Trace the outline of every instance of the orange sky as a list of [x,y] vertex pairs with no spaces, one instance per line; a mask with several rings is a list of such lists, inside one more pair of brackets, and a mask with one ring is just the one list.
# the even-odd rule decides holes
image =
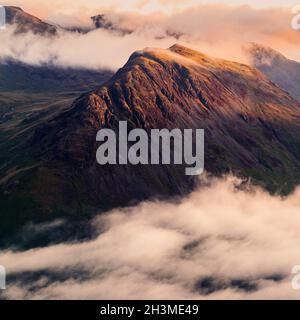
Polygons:
[[283,6],[292,8],[296,4],[300,4],[295,0],[267,0],[263,1],[257,0],[230,0],[224,1],[208,0],[204,1],[200,0],[109,0],[111,1],[103,0],[27,0],[6,0],[2,1],[2,5],[15,5],[20,6],[26,10],[31,12],[44,18],[57,14],[78,14],[78,12],[89,15],[97,12],[110,10],[119,11],[138,11],[143,13],[156,12],[162,12],[169,13],[183,9],[192,6],[203,4],[210,4],[217,3],[221,4],[242,5],[246,4],[256,7],[278,7]]

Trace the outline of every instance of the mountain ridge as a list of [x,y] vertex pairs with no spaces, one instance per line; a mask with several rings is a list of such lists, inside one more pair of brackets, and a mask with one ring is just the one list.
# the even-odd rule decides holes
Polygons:
[[24,33],[30,31],[36,34],[45,35],[54,35],[58,32],[58,27],[51,24],[47,23],[36,17],[26,12],[22,8],[15,6],[5,6],[6,16],[6,22],[11,25],[15,25],[16,27],[15,33]]
[[254,67],[258,69],[268,77],[272,81],[283,89],[287,91],[291,96],[300,101],[300,63],[296,61],[287,58],[279,52],[267,46],[255,43],[251,43],[245,46],[244,45],[244,50],[250,59],[250,64]]
[[119,121],[127,121],[129,129],[142,128],[148,131],[152,129],[205,129],[205,169],[207,173],[218,176],[229,173],[251,180],[273,193],[289,194],[300,181],[300,104],[256,69],[249,66],[211,57],[176,44],[169,49],[147,49],[133,53],[123,68],[119,69],[114,76],[96,89],[81,95],[67,108],[58,115],[39,126],[26,146],[29,159],[24,165],[25,171],[15,167],[8,180],[0,185],[0,202],[4,210],[3,228],[7,228],[12,215],[18,217],[17,221],[21,225],[26,221],[42,221],[62,217],[73,219],[84,219],[97,213],[151,199],[168,199],[185,195],[194,189],[199,182],[197,178],[185,175],[185,166],[173,165],[126,166],[119,165],[99,166],[96,161],[96,133],[102,128],[110,128],[117,132]]
[[[83,148],[79,150],[76,145],[83,143],[87,136],[81,137],[81,133],[76,124],[71,124],[73,117],[82,121],[82,132],[94,140],[96,130],[102,127],[112,127],[116,129],[117,119],[125,119],[132,123],[132,127],[140,127],[148,130],[152,128],[171,128],[175,126],[181,128],[199,128],[199,124],[206,126],[204,119],[209,119],[216,125],[233,121],[249,125],[252,117],[263,126],[262,130],[271,130],[263,119],[272,117],[272,121],[283,121],[289,123],[294,121],[293,117],[297,115],[297,125],[299,125],[299,104],[286,93],[272,83],[260,72],[247,66],[219,59],[209,59],[207,56],[177,45],[167,50],[158,50],[148,49],[133,54],[125,65],[106,83],[99,89],[79,98],[67,113],[68,122],[62,132],[63,140],[69,136],[69,148],[65,149],[65,143],[55,153],[79,163],[87,157],[93,162],[94,153]],[[233,141],[229,147],[239,162],[257,164],[257,160],[243,149],[239,151],[234,150],[234,145],[239,149],[237,141]],[[68,127],[77,127],[76,141],[72,142],[72,138],[68,132]],[[273,103],[270,109],[262,108],[261,103],[265,105]],[[276,104],[284,103],[281,110]],[[256,144],[254,140],[247,137],[252,144]],[[211,129],[206,128],[210,133],[208,137],[213,134]],[[173,54],[179,55],[175,61]],[[222,65],[222,75],[218,74]],[[208,165],[213,173],[213,166]],[[272,115],[276,110],[276,118]],[[170,82],[169,75],[173,77]],[[250,100],[255,99],[255,104]],[[221,145],[216,142],[221,149]],[[223,141],[222,145],[227,144]]]

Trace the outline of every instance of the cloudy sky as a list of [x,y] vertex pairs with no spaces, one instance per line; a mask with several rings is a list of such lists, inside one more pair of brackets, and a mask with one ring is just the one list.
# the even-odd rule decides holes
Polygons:
[[[91,25],[90,17],[94,14],[101,12],[106,12],[106,16],[112,24],[119,28],[134,30],[132,34],[122,36],[103,30],[98,30],[82,35],[65,33],[56,38],[51,40],[28,34],[24,36],[15,36],[11,27],[0,34],[0,59],[10,57],[28,63],[36,64],[53,62],[61,66],[76,66],[92,68],[107,68],[115,70],[123,66],[132,52],[148,47],[166,48],[177,42],[207,54],[240,62],[247,63],[247,59],[241,49],[243,45],[249,42],[255,42],[269,46],[281,52],[289,58],[300,61],[299,45],[300,41],[300,32],[291,28],[293,1],[272,1],[264,1],[263,5],[251,6],[244,6],[248,1],[229,1],[236,5],[230,6],[226,3],[214,5],[212,1],[174,1],[170,0],[152,1],[143,0],[119,1],[88,1],[74,0],[70,1],[8,0],[4,4],[19,5],[28,12],[40,17],[64,26],[85,25]],[[174,34],[183,33],[182,37],[178,40],[170,35],[170,31]]]
[[296,0],[267,0],[263,1],[257,0],[234,0],[222,1],[208,0],[204,1],[200,0],[128,0],[125,1],[121,0],[63,0],[54,0],[50,1],[40,0],[3,0],[1,4],[8,5],[16,5],[40,15],[44,18],[50,17],[56,14],[72,14],[77,13],[84,14],[85,11],[88,15],[96,11],[116,10],[119,11],[138,11],[143,13],[156,12],[164,12],[169,13],[197,5],[208,4],[219,4],[242,5],[250,5],[254,7],[279,7],[277,6],[291,7],[300,2]]

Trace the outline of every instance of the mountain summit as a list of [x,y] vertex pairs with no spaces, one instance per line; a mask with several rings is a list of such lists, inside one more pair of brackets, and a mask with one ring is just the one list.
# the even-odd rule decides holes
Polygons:
[[[166,50],[149,48],[133,53],[126,64],[107,82],[96,90],[80,96],[70,108],[38,128],[28,144],[29,161],[21,166],[32,168],[35,163],[35,169],[25,171],[15,167],[10,177],[1,187],[4,192],[0,200],[10,210],[9,215],[17,215],[21,221],[28,215],[33,218],[34,212],[39,212],[38,217],[48,218],[63,215],[84,216],[93,212],[130,204],[138,201],[155,197],[166,197],[185,194],[193,189],[198,180],[185,175],[184,167],[174,165],[166,166],[161,165],[145,166],[119,165],[101,166],[96,163],[96,152],[97,148],[96,135],[100,128],[111,128],[117,131],[120,120],[127,120],[130,128],[141,128],[148,130],[154,128],[205,129],[205,170],[215,175],[231,172],[243,177],[248,177],[271,192],[289,193],[300,180],[300,135],[300,104],[287,93],[271,82],[258,70],[245,65],[211,57],[179,45],[175,45]],[[15,186],[11,191],[9,185]]]
[[45,22],[38,18],[23,11],[20,7],[12,6],[5,6],[6,14],[6,19],[7,23],[12,25],[16,25],[16,33],[22,33],[30,31],[37,34],[52,35],[57,32],[57,27]]

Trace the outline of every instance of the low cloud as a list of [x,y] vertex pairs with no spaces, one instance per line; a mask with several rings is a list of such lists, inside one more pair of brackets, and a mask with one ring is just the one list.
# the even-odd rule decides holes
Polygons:
[[[208,54],[236,61],[247,63],[248,59],[240,48],[247,42],[262,43],[280,51],[289,57],[300,61],[299,51],[300,33],[291,28],[292,15],[288,9],[254,9],[246,6],[234,7],[222,5],[203,5],[194,7],[169,15],[159,13],[144,15],[136,13],[115,13],[111,11],[107,12],[107,20],[117,29],[131,30],[133,32],[125,35],[105,30],[95,30],[85,34],[66,32],[60,32],[58,36],[53,38],[43,37],[29,33],[25,35],[15,35],[11,26],[0,33],[1,46],[0,51],[0,59],[12,58],[30,64],[40,64],[51,63],[64,67],[82,67],[94,69],[107,68],[114,70],[122,67],[132,52],[148,47],[155,47],[166,48],[177,42]],[[85,27],[89,24],[88,17],[75,16],[64,14],[57,14],[56,22],[69,27],[75,24]]]
[[[29,64],[37,65],[46,64],[51,64],[62,67],[82,67],[92,69],[96,69],[107,68],[115,70],[123,65],[134,50],[147,46],[148,41],[141,36],[134,35],[134,34],[121,37],[117,35],[113,35],[104,30],[95,30],[87,34],[83,34],[67,32],[62,32],[55,38],[44,37],[30,33],[22,34],[14,34],[14,27],[8,27],[5,32],[0,32],[0,39],[1,43],[0,54],[0,59],[14,59]],[[161,45],[168,46],[173,42],[166,39],[162,41],[152,41],[157,46]]]
[[299,213],[300,199],[300,189],[286,199],[269,195],[261,190],[242,191],[235,187],[240,182],[232,177],[214,180],[178,203],[156,202],[148,202],[130,209],[113,211],[97,217],[91,224],[100,232],[96,239],[75,243],[65,243],[19,252],[8,250],[0,254],[0,263],[7,268],[8,276],[7,290],[3,292],[3,297],[10,299],[168,299],[251,299],[300,298],[300,292],[292,289],[291,282],[291,268],[300,262],[299,248],[300,244],[300,217]]

